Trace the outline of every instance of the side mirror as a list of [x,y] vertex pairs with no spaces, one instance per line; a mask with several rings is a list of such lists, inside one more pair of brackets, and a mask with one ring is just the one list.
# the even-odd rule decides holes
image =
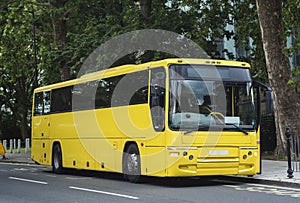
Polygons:
[[255,87],[264,89],[266,96],[266,113],[268,114],[273,112],[273,106],[272,91],[270,87],[262,83],[257,81],[253,81],[253,86]]
[[267,90],[265,91],[266,95],[266,112],[267,114],[272,113],[273,109],[272,111],[272,92],[271,90]]

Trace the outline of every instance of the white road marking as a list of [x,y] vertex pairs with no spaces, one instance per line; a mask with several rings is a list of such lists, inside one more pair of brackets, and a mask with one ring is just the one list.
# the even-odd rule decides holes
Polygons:
[[140,198],[138,197],[127,195],[116,193],[109,192],[97,190],[90,189],[77,187],[71,186],[68,187],[71,189],[72,189],[84,191],[97,193],[109,195],[120,197],[132,199],[138,200]]
[[[300,192],[300,189],[288,187],[277,186],[269,185],[261,184],[249,183],[245,183],[246,185],[260,187],[266,187],[276,189],[291,190]],[[214,179],[213,181],[222,183],[233,184],[241,185],[242,182],[232,181],[224,180]],[[231,187],[237,187],[234,185],[226,185],[224,186]]]
[[270,188],[279,189],[296,191],[300,192],[300,189],[287,187],[277,186],[268,185],[258,184],[253,184],[249,183],[248,185],[257,186],[267,187]]
[[268,185],[260,184],[255,184],[247,183],[249,184],[241,185],[223,185],[226,187],[232,188],[236,190],[242,191],[257,192],[269,194],[272,194],[282,196],[289,196],[295,198],[300,198],[300,189],[294,188],[285,187]]
[[[247,185],[260,187],[264,187],[276,189],[289,190],[296,191],[300,192],[300,189],[288,187],[277,186],[261,184],[249,183],[244,183]],[[213,181],[222,183],[233,184],[241,185],[242,182],[241,182],[226,180],[213,179]],[[235,187],[237,186],[231,185],[226,185],[224,186],[231,187]]]
[[21,181],[34,183],[46,185],[49,184],[47,182],[43,182],[34,180],[26,179],[14,177],[9,177],[9,179],[11,179]]

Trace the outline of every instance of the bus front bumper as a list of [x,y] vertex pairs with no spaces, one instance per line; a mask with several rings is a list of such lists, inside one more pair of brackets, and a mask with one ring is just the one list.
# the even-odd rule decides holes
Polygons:
[[198,176],[221,175],[255,175],[257,172],[258,147],[168,147],[167,154],[167,165],[166,176],[174,177],[175,176]]

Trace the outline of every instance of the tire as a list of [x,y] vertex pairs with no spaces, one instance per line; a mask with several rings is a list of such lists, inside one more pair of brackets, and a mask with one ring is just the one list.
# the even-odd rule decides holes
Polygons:
[[55,144],[53,149],[52,162],[52,171],[55,173],[59,174],[63,172],[62,159],[62,155],[61,148],[59,144]]
[[130,144],[126,150],[123,155],[123,161],[122,166],[123,164],[123,170],[124,178],[129,181],[133,183],[137,183],[141,181],[141,167],[140,156],[138,148],[135,144]]

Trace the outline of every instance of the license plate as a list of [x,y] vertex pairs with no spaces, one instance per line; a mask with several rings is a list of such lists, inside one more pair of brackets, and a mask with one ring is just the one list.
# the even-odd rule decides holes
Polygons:
[[210,150],[209,153],[209,155],[228,155],[228,150]]

